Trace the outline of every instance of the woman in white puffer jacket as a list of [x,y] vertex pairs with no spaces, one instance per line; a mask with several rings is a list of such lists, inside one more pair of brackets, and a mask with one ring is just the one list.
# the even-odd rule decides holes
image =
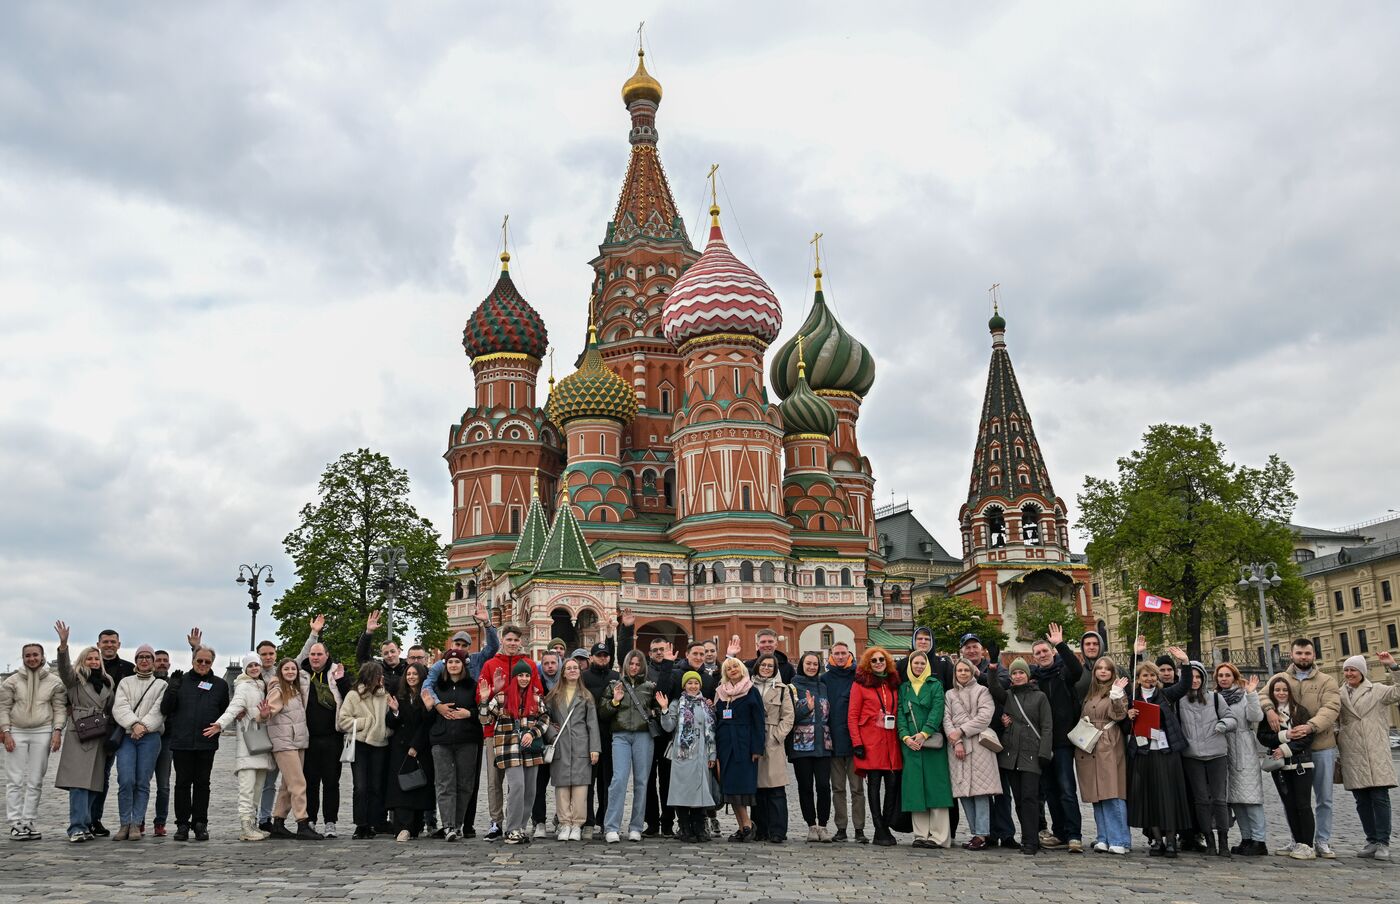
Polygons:
[[267,705],[260,658],[256,653],[249,653],[242,658],[243,672],[235,681],[232,698],[228,707],[218,720],[203,731],[206,736],[212,736],[237,725],[237,751],[235,766],[239,789],[238,808],[241,828],[240,841],[261,841],[269,836],[257,827],[257,808],[262,788],[273,761],[270,752],[253,752],[249,750],[245,730],[248,723],[266,724],[270,711]]

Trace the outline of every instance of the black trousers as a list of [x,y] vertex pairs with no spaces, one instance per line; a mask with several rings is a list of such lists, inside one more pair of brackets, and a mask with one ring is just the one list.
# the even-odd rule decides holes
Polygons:
[[389,752],[387,746],[377,747],[357,740],[355,747],[355,759],[352,765],[353,786],[352,815],[356,827],[373,827],[381,824],[385,819],[385,798],[387,787]]
[[1203,832],[1229,830],[1230,818],[1227,791],[1229,756],[1222,756],[1209,760],[1201,760],[1183,757],[1182,762],[1194,807],[1195,823]]
[[1316,826],[1314,813],[1311,807],[1313,770],[1282,769],[1273,773],[1274,781],[1284,808],[1287,822],[1294,843],[1313,845]]
[[400,831],[405,830],[409,831],[412,837],[417,838],[423,830],[425,811],[409,808],[399,808],[394,809],[394,823]]
[[807,826],[825,826],[829,820],[831,804],[830,759],[826,757],[797,758],[791,761],[795,773],[801,812]]
[[311,736],[304,759],[303,771],[307,787],[307,811],[309,820],[314,823],[320,814],[328,824],[338,822],[340,792],[342,736],[338,734]]
[[874,770],[866,773],[867,789],[867,804],[870,809],[876,838],[892,837],[892,824],[898,812],[899,781],[895,772],[884,770]]
[[785,787],[757,788],[756,799],[751,814],[755,830],[754,840],[786,839],[788,832],[788,813]]
[[531,820],[533,825],[543,825],[546,820],[546,802],[548,798],[548,789],[551,779],[551,771],[550,766],[541,764],[536,770],[536,785],[535,796],[532,808]]
[[177,825],[207,824],[210,793],[210,778],[217,750],[199,750],[195,751],[173,750],[172,755],[174,774],[174,784],[173,795]]
[[647,827],[673,826],[675,815],[674,808],[665,802],[660,790],[669,787],[670,781],[671,761],[665,755],[665,750],[671,739],[671,735],[664,735],[653,739],[653,758],[647,781],[645,819]]
[[600,724],[600,753],[599,760],[593,770],[593,782],[589,785],[585,826],[603,825],[608,803],[608,789],[612,776],[611,731],[604,730]]
[[1001,770],[1003,787],[1009,789],[1009,796],[1014,802],[1021,829],[1021,845],[1023,849],[1039,849],[1038,828],[1042,814],[1040,790],[1040,774],[1025,771]]
[[[462,829],[474,828],[479,794],[483,784],[481,777],[482,773],[482,762],[484,749],[492,744],[491,738],[485,738],[482,743],[476,745],[473,784],[473,792],[468,799],[466,811],[466,817]],[[444,818],[443,827],[450,827],[448,820]]]

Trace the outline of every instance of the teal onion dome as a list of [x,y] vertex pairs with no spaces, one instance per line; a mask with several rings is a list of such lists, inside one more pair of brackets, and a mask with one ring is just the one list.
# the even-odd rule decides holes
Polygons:
[[[875,362],[869,350],[846,331],[837,320],[825,302],[818,269],[816,293],[810,312],[797,332],[804,338],[808,385],[815,391],[830,390],[850,392],[862,397],[871,389],[875,376]],[[771,383],[778,396],[785,398],[795,391],[798,380],[798,355],[795,337],[780,347],[775,354],[771,368]]]
[[795,337],[797,361],[797,379],[792,391],[780,405],[784,426],[785,438],[806,434],[829,436],[836,430],[838,419],[836,412],[828,402],[813,391],[807,381],[803,351],[804,336],[800,334]]
[[988,326],[990,332],[995,332],[1004,331],[1006,327],[1006,319],[1000,315],[999,312],[995,312],[989,320]]

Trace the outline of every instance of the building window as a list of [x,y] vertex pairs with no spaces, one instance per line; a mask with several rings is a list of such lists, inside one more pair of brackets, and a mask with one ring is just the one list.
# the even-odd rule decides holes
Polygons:
[[669,389],[662,389],[660,392],[660,411],[663,413],[671,413],[671,395]]
[[761,564],[759,571],[759,578],[762,583],[773,583],[775,578],[775,570],[772,562],[765,562]]
[[1315,655],[1317,659],[1323,658],[1323,652],[1322,639],[1319,635],[1312,638],[1312,643],[1315,651]]
[[841,585],[843,587],[852,587],[852,571],[848,568],[843,568],[840,573]]
[[1334,607],[1337,612],[1344,612],[1344,601],[1342,591],[1336,590],[1333,595],[1334,599]]
[[1309,615],[1311,616],[1316,614],[1317,602],[1315,597],[1310,597],[1308,601],[1308,607]]
[[517,406],[517,395],[516,397],[517,387],[513,382],[509,384],[509,405],[511,409],[515,409]]
[[669,586],[673,585],[674,576],[672,566],[668,563],[661,565],[659,571],[659,583],[664,586]]
[[1352,601],[1354,610],[1362,608],[1362,600],[1360,587],[1359,586],[1351,588]]
[[743,485],[741,488],[741,509],[744,511],[751,511],[751,491],[749,485]]
[[[454,599],[459,600],[463,599],[464,593],[462,582],[457,581],[454,590]],[[1392,626],[1392,632],[1394,627]]]
[[754,567],[752,562],[748,561],[744,561],[740,563],[739,574],[739,579],[741,583],[752,583],[754,580]]
[[834,645],[835,637],[833,629],[828,626],[824,626],[821,631],[821,639],[820,643],[822,648],[828,650]]
[[1216,636],[1223,636],[1229,634],[1229,625],[1228,612],[1221,610],[1216,613],[1215,620],[1215,632]]
[[1222,647],[1220,651],[1220,662],[1230,662],[1230,651],[1228,647]]
[[1346,657],[1351,655],[1349,635],[1345,632],[1342,632],[1338,635],[1340,647],[1340,655]]
[[1400,647],[1400,632],[1397,632],[1397,623],[1389,623],[1387,627],[1388,646],[1392,649]]
[[726,571],[723,564],[718,562],[713,565],[713,582],[717,584],[725,583],[726,578]]
[[823,568],[817,567],[814,572],[814,585],[820,587],[826,587],[826,573]]
[[521,515],[519,507],[512,506],[510,510],[510,533],[517,536],[520,532]]
[[1368,634],[1365,628],[1357,629],[1357,647],[1358,653],[1363,654],[1369,652]]
[[609,522],[608,512],[609,510],[605,507],[599,509],[599,522]]
[[1392,593],[1391,584],[1389,580],[1384,580],[1380,583],[1382,602],[1391,602],[1393,598]]
[[649,563],[645,562],[637,562],[634,568],[634,583],[639,584],[651,584],[651,572]]
[[1313,550],[1307,549],[1295,549],[1292,554],[1293,560],[1297,563],[1302,563],[1314,559],[1316,554]]
[[1099,598],[1101,594],[1100,582],[1093,582],[1091,586],[1091,594],[1093,598]]

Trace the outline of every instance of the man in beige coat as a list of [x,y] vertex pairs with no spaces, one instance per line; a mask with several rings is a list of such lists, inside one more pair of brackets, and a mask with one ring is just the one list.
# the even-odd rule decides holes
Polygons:
[[[1335,725],[1341,710],[1339,687],[1335,679],[1325,673],[1317,666],[1312,641],[1306,638],[1299,638],[1291,644],[1291,665],[1276,677],[1283,677],[1291,687],[1294,696],[1312,715],[1307,724],[1291,728],[1291,736],[1299,738],[1311,735],[1311,750],[1316,823],[1314,848],[1318,857],[1335,860],[1336,855],[1330,845],[1333,814],[1333,779],[1337,757]],[[1278,719],[1271,700],[1261,700],[1261,706],[1272,730],[1278,731]]]
[[11,675],[0,686],[0,742],[6,750],[7,812],[11,840],[38,840],[42,835],[35,828],[43,781],[50,753],[60,750],[66,714],[66,693],[59,676],[47,670],[43,648],[38,644],[27,644],[22,649],[22,668]]

